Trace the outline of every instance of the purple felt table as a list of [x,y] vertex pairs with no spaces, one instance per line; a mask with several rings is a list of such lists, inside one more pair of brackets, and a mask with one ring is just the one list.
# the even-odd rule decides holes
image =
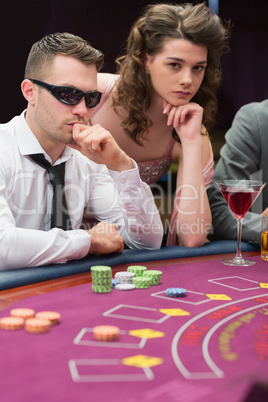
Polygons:
[[[0,402],[78,402],[82,401],[173,402],[245,402],[253,386],[268,381],[268,264],[255,255],[256,266],[241,268],[224,266],[220,261],[207,261],[180,265],[156,266],[163,272],[161,284],[147,289],[137,289],[133,291],[120,291],[113,289],[111,293],[97,294],[92,292],[92,284],[88,283],[26,298],[0,310],[0,318],[8,316],[11,309],[21,307],[33,308],[36,312],[47,310],[58,311],[62,317],[61,324],[52,327],[48,333],[36,335],[27,333],[24,329],[16,331],[0,331]],[[94,340],[92,330],[95,325],[117,325],[120,329],[120,340],[113,342],[98,342]],[[184,287],[187,291],[186,296],[181,298],[165,297],[165,290],[170,287]],[[268,400],[267,387],[264,396],[255,397],[256,402]]]

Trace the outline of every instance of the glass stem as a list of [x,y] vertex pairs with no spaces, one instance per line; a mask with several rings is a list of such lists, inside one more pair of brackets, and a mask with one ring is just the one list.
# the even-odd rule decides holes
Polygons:
[[241,248],[241,243],[242,227],[243,218],[237,218],[237,247],[236,258],[238,258],[242,259]]

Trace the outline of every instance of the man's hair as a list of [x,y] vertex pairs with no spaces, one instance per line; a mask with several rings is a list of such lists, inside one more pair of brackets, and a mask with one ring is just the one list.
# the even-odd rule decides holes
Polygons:
[[87,65],[95,65],[97,70],[100,71],[103,66],[104,56],[100,51],[91,46],[91,45],[88,41],[70,33],[54,33],[44,37],[33,45],[31,49],[26,64],[24,78],[42,79],[47,75],[55,57],[61,55],[66,56],[70,56],[78,60]]
[[133,25],[129,35],[125,54],[117,59],[118,69],[120,76],[113,98],[115,111],[119,107],[123,107],[129,114],[122,124],[123,129],[132,139],[138,143],[151,124],[146,113],[150,105],[150,79],[146,73],[144,63],[146,53],[153,56],[161,52],[166,41],[170,39],[184,39],[198,45],[204,45],[208,48],[207,65],[203,81],[192,101],[200,104],[204,109],[203,122],[208,130],[213,126],[217,110],[217,100],[216,95],[221,79],[221,56],[225,48],[228,48],[227,44],[230,28],[229,21],[225,27],[218,16],[211,13],[205,3],[194,5],[186,3],[182,5],[168,4],[153,4],[146,7],[144,13]]

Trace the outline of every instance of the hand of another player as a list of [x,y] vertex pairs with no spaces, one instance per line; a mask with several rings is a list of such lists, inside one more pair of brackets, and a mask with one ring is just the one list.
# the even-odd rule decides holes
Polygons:
[[75,144],[69,145],[73,148],[78,150],[92,161],[99,164],[105,164],[109,169],[121,172],[125,170],[133,169],[132,161],[118,145],[111,134],[101,126],[98,124],[91,126],[87,126],[80,124],[75,124],[73,128],[73,137]]
[[101,254],[105,254],[114,252],[121,253],[124,248],[124,241],[122,237],[114,224],[110,224],[105,221],[101,221],[95,226],[91,229],[86,231],[91,235],[91,244],[89,252],[94,253]]
[[262,212],[261,216],[268,216],[268,207]]
[[174,106],[168,103],[164,100],[163,106],[164,108],[163,113],[168,115],[167,125],[173,125],[181,141],[181,142],[188,141],[192,141],[197,139],[200,139],[202,126],[203,108],[199,105],[195,103],[191,102],[185,105],[179,106]]

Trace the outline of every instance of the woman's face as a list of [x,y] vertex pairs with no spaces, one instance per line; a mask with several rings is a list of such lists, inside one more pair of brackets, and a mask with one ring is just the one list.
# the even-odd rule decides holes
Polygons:
[[145,64],[146,73],[150,75],[152,86],[152,92],[153,96],[159,96],[174,106],[178,106],[186,104],[192,99],[199,89],[204,76],[207,63],[207,48],[203,45],[197,45],[185,39],[167,39],[164,43],[162,50],[154,56],[146,55]]

